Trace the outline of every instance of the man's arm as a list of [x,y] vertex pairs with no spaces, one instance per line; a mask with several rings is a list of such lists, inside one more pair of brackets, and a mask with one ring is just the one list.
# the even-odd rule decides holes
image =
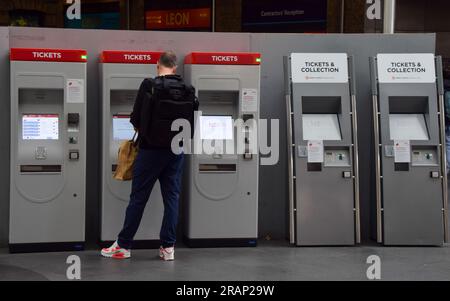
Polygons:
[[194,100],[194,106],[193,104],[194,111],[198,111],[199,107],[199,103],[198,98],[196,95],[196,91],[194,87],[192,85],[190,88],[190,92]]
[[148,79],[144,79],[144,80],[141,84],[137,95],[131,116],[130,121],[134,128],[138,130],[140,128],[141,122],[141,116],[143,103],[145,99],[145,93],[150,92],[149,87],[148,89],[149,84],[149,80]]

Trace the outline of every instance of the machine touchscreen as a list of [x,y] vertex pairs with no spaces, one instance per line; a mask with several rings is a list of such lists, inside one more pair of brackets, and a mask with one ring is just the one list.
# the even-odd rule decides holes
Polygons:
[[202,140],[233,140],[233,121],[232,116],[200,116],[200,135]]
[[59,140],[59,116],[56,114],[26,114],[22,116],[22,140]]
[[128,140],[132,139],[135,132],[133,126],[130,122],[130,116],[128,115],[114,115],[113,118],[113,139],[117,141],[117,140],[121,141],[122,140]]

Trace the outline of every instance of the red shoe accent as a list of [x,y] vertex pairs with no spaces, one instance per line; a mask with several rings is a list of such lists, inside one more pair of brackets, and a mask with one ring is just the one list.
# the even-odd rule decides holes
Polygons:
[[112,258],[118,259],[122,259],[126,258],[123,253],[117,253],[113,255],[112,254]]

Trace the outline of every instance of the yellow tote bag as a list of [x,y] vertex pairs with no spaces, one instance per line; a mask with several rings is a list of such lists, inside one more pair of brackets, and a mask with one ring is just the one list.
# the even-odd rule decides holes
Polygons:
[[128,181],[132,180],[133,172],[133,166],[138,152],[138,148],[137,143],[135,139],[138,132],[136,132],[131,140],[124,141],[120,146],[118,154],[118,161],[117,168],[113,176],[117,180],[124,181]]

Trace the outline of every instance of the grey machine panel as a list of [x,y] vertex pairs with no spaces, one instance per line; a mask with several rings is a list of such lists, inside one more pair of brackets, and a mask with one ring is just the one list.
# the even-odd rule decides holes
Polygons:
[[[157,75],[156,64],[133,64],[103,63],[99,65],[102,85],[102,168],[101,211],[101,231],[100,240],[102,244],[115,241],[122,227],[131,192],[131,181],[118,181],[113,178],[113,173],[117,165],[118,151],[121,143],[127,139],[132,139],[134,132],[132,125],[128,121],[132,111],[138,90],[144,78],[152,78]],[[159,235],[164,211],[159,182],[156,182],[143,216],[140,227],[135,237],[134,247],[158,247]]]
[[[323,83],[293,82],[293,68],[299,67],[292,64],[292,55],[285,58],[285,72],[287,112],[288,116],[289,170],[290,186],[291,242],[299,246],[340,245],[353,245],[360,242],[359,219],[359,203],[357,149],[356,139],[357,135],[354,85],[352,81],[352,60],[344,55],[344,64],[348,64],[349,73],[345,81],[341,83]],[[308,144],[312,141],[323,141],[323,161],[319,163],[309,163],[308,154]],[[317,53],[311,55],[317,58]],[[326,60],[327,54],[322,58]]]
[[[184,235],[187,243],[191,246],[254,246],[258,235],[258,189],[259,155],[255,153],[247,159],[243,154],[222,154],[226,149],[217,150],[218,154],[208,155],[204,153],[187,156],[185,179],[186,223]],[[259,119],[260,65],[204,65],[186,64],[185,69],[186,82],[190,83],[196,88],[203,116],[231,116],[233,120],[240,118]],[[257,89],[257,103],[251,112],[247,112],[243,109],[242,100],[244,89]],[[199,132],[199,123],[196,119],[196,136]],[[235,147],[237,142],[235,137],[230,146]],[[256,131],[251,126],[249,132]],[[237,137],[236,132],[232,136]]]
[[86,63],[39,62],[11,61],[11,178],[10,201],[10,227],[9,242],[11,250],[20,250],[23,245],[63,244],[72,249],[82,248],[85,240],[85,189],[86,157],[86,87],[82,89],[78,95],[68,95],[67,86],[70,79],[83,80],[83,86],[86,82]]
[[[396,83],[380,82],[376,57],[371,60],[374,121],[376,165],[377,169],[377,241],[386,245],[442,245],[446,237],[445,220],[446,213],[445,209],[446,197],[445,148],[444,124],[441,118],[443,114],[443,106],[442,97],[438,98],[438,91],[436,82],[428,83]],[[410,144],[410,155],[409,162],[401,162],[395,159],[394,145],[398,140],[407,140]],[[437,77],[443,76],[437,67]]]

